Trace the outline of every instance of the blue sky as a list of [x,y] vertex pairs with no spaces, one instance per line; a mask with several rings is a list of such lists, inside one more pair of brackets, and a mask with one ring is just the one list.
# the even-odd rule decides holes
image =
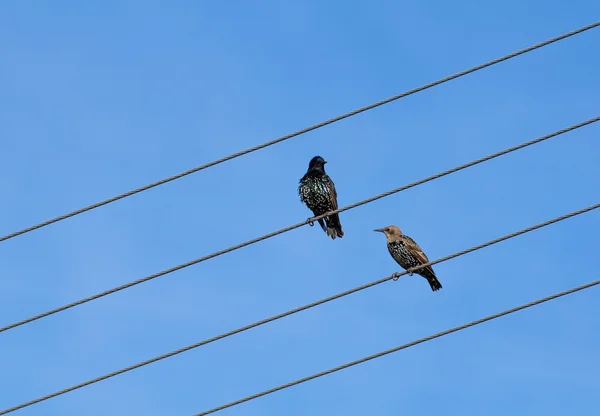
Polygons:
[[[342,2],[145,1],[109,0],[101,2],[57,1],[50,3],[7,0],[0,5],[0,138],[1,236],[8,233],[282,135],[596,21],[600,5],[592,1],[506,1],[492,5],[478,1]],[[312,156],[323,155],[343,206],[598,115],[600,57],[592,52],[600,42],[599,28],[526,55],[32,233],[0,243],[0,318],[2,326],[306,219],[310,214],[296,196],[297,183]],[[600,187],[600,125],[594,125],[341,214],[345,237],[331,242],[318,227],[304,227],[43,320],[0,334],[0,405],[3,409],[382,277],[400,270],[387,253],[384,237],[372,229],[397,224],[434,259],[599,201],[593,191]],[[600,213],[592,212],[434,267],[444,288],[434,294],[420,276],[403,278],[13,413],[26,416],[68,415],[190,415],[242,397],[598,278],[587,261],[596,257]],[[598,289],[592,289],[222,411],[222,415],[392,414],[535,415],[587,414],[597,407],[600,338],[595,330]]]

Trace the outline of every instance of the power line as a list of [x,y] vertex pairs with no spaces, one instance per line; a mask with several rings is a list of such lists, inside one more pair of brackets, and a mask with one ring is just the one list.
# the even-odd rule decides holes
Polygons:
[[501,151],[484,157],[412,183],[355,203],[339,209],[281,229],[213,253],[191,261],[165,270],[116,287],[94,295],[14,323],[0,328],[0,333],[32,322],[103,297],[129,288],[213,258],[261,241],[292,230],[329,215],[349,210],[433,180],[512,152],[579,128],[600,121],[599,116],[552,133]]
[[428,266],[443,262],[498,243],[569,218],[600,208],[600,203],[599,203],[544,222],[512,233],[504,236],[436,260],[408,270],[403,272],[397,273],[361,286],[286,312],[254,323],[180,349],[161,355],[139,363],[64,389],[30,401],[11,408],[0,411],[0,416],[41,402],[73,391],[81,388],[156,362],[216,341],[248,330],[253,328],[314,307],[366,289],[407,274]]
[[529,303],[498,313],[476,320],[466,324],[449,329],[385,351],[347,363],[331,369],[302,378],[264,391],[214,408],[194,415],[195,416],[203,416],[255,399],[320,377],[366,362],[428,341],[481,324],[488,321],[508,315],[515,312],[541,304],[600,284],[600,279],[589,283],[533,301]]
[[422,86],[385,99],[308,127],[242,151],[230,155],[172,176],[85,207],[1,237],[0,242],[7,240],[94,209],[172,181],[230,160],[292,138],[366,111],[425,90],[488,67],[551,44],[594,28],[600,25],[600,21],[545,41],[471,68],[454,74]]

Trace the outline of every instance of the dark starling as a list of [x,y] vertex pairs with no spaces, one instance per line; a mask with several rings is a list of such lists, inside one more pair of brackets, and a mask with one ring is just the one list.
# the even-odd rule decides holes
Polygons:
[[[395,226],[391,225],[383,228],[374,230],[375,231],[384,233],[387,239],[387,243],[388,251],[394,259],[402,268],[407,269],[421,265],[430,262],[423,251],[411,237],[403,235],[401,230]],[[431,287],[432,291],[436,291],[442,288],[441,284],[438,280],[432,267],[429,265],[414,272],[427,279]],[[409,275],[413,275],[412,271]]]
[[[316,156],[311,159],[307,172],[299,181],[298,193],[302,202],[313,212],[314,216],[318,216],[334,210],[338,210],[337,195],[334,183],[331,179],[325,172],[324,166],[327,162],[321,156]],[[338,214],[336,213],[318,221],[320,225],[327,235],[333,239],[344,235]]]

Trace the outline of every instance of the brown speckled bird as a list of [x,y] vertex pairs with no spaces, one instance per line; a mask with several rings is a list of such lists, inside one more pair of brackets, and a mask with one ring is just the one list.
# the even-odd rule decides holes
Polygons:
[[[388,250],[392,257],[400,266],[406,270],[429,262],[429,260],[423,251],[415,241],[411,237],[404,235],[398,227],[391,225],[383,228],[374,230],[375,231],[384,233],[387,239],[387,244]],[[432,267],[429,265],[414,272],[425,278],[430,284],[432,291],[436,291],[442,288],[441,284],[438,280]],[[409,275],[413,275],[412,271]]]

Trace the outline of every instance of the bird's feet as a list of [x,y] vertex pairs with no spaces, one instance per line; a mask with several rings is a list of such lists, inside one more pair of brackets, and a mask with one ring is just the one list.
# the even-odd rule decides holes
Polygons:
[[397,281],[399,278],[400,277],[398,273],[394,273],[392,276],[392,280]]
[[304,222],[307,224],[312,227],[313,225],[314,227],[314,220],[313,222],[312,218],[313,217],[309,218]]
[[413,273],[415,272],[409,271],[408,270],[408,275],[411,276],[413,276]]

